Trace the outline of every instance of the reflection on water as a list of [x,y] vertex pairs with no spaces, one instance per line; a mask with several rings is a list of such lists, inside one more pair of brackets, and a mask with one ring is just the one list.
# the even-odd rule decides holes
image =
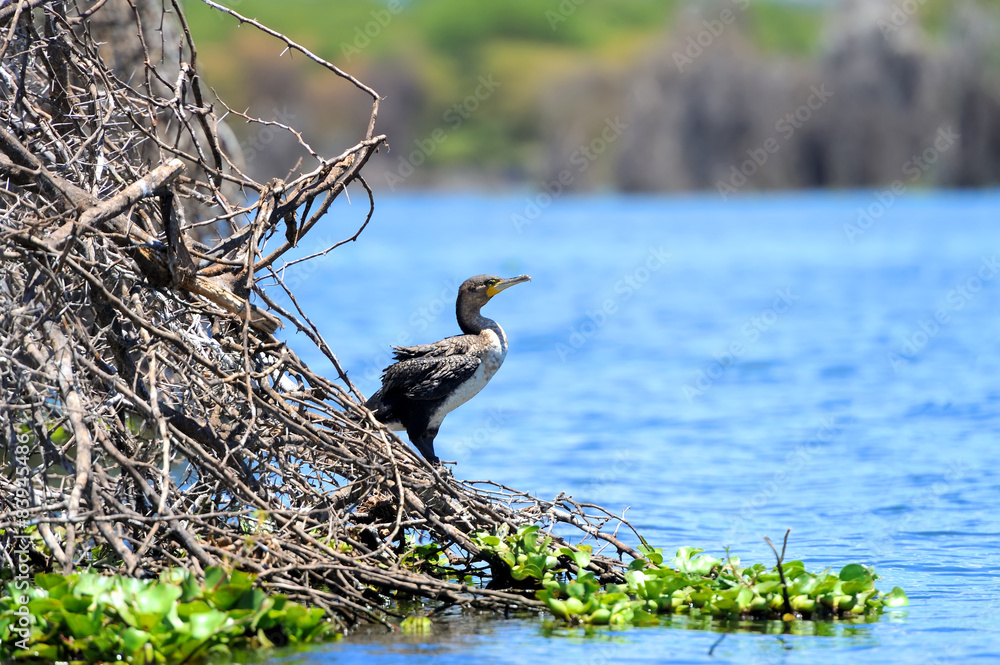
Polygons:
[[[416,197],[379,199],[374,220],[361,239],[314,263],[298,284],[296,293],[363,392],[374,392],[389,344],[430,342],[458,332],[449,295],[463,278],[483,272],[532,275],[532,284],[500,294],[483,311],[504,325],[511,343],[506,363],[483,393],[447,417],[435,443],[458,477],[493,480],[550,498],[561,491],[626,513],[647,540],[668,550],[691,544],[720,557],[727,546],[746,563],[774,559],[763,538],[792,530],[787,552],[816,571],[853,562],[875,565],[879,588],[905,587],[912,605],[870,624],[820,623],[732,625],[674,616],[659,626],[593,636],[548,631],[538,619],[474,620],[460,616],[437,620],[431,637],[364,634],[307,654],[308,662],[522,662],[547,659],[563,662],[722,661],[793,662],[876,660],[898,662],[1000,658],[1000,635],[994,621],[1000,596],[998,438],[1000,427],[999,281],[985,270],[1000,252],[1000,195],[919,194],[900,201],[860,238],[843,232],[871,196],[864,193],[749,198],[724,204],[709,198],[562,198],[520,233],[509,219],[524,197]],[[331,229],[346,228],[363,210],[343,206],[331,213]],[[290,342],[320,369],[326,362],[293,335]],[[735,629],[707,656],[720,630]]]
[[[751,621],[714,619],[710,616],[662,615],[657,626],[682,630],[694,630],[730,634],[790,635],[852,638],[855,644],[873,644],[872,635],[865,625],[879,621],[878,617],[861,617],[835,621],[799,621],[793,622],[771,621]],[[610,635],[614,635],[614,631],[559,628],[555,623],[546,622],[540,634],[551,637],[556,636],[566,638],[604,639]]]

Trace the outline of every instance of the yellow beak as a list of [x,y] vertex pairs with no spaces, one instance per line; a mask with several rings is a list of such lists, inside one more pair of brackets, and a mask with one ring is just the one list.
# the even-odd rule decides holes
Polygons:
[[530,281],[530,277],[526,275],[522,275],[515,277],[501,280],[499,283],[488,287],[487,292],[488,296],[491,298],[500,292],[514,285]]

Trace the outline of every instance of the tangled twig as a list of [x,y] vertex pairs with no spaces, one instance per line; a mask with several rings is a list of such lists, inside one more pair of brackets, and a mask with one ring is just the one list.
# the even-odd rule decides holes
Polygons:
[[[0,540],[31,533],[36,559],[65,573],[83,567],[106,568],[139,576],[182,564],[200,575],[208,566],[225,565],[256,573],[264,585],[327,610],[344,626],[360,621],[386,621],[393,596],[414,596],[449,606],[493,608],[540,605],[516,590],[491,589],[433,575],[406,563],[413,546],[432,541],[467,571],[482,570],[473,533],[542,523],[560,546],[592,539],[615,553],[593,556],[588,567],[605,580],[622,580],[621,554],[639,555],[604,526],[626,522],[608,511],[561,496],[548,502],[494,483],[467,483],[437,471],[373,418],[339,362],[283,280],[285,256],[323,219],[328,228],[344,223],[328,214],[332,201],[355,182],[369,195],[365,222],[344,233],[345,242],[357,239],[373,216],[374,200],[360,170],[386,138],[374,133],[379,97],[373,90],[283,36],[243,17],[236,17],[302,52],[373,101],[364,137],[338,155],[261,184],[245,174],[200,83],[193,41],[177,3],[19,1],[0,9],[0,208],[0,421],[6,457],[0,485]],[[114,11],[103,23],[129,26],[138,48],[137,70],[126,76],[107,62],[90,18]],[[336,381],[316,373],[273,334],[283,322],[301,330],[335,366]],[[162,34],[177,16],[181,38],[172,46]],[[275,288],[289,296],[294,313],[274,301]],[[180,45],[173,64],[165,52]],[[300,132],[286,128],[308,151]]]

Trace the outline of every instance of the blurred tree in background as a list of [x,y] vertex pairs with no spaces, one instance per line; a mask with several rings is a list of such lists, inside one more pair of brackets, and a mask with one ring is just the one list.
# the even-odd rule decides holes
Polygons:
[[[500,187],[518,185],[579,190],[609,187],[630,191],[715,190],[722,194],[774,188],[891,186],[989,187],[1000,179],[1000,0],[835,0],[807,3],[758,0],[668,1],[640,0],[519,0],[471,4],[457,0],[355,0],[351,2],[239,0],[229,6],[264,21],[368,82],[385,97],[378,125],[389,137],[391,151],[371,161],[371,179],[380,190],[432,186]],[[288,54],[276,59],[273,44],[193,0],[185,5],[200,48],[202,72],[230,106],[304,126],[321,152],[342,149],[368,116],[365,98],[349,98],[296,70]],[[252,169],[270,173],[274,165],[291,167],[299,156],[294,145],[259,130],[241,134],[240,122],[233,122]]]

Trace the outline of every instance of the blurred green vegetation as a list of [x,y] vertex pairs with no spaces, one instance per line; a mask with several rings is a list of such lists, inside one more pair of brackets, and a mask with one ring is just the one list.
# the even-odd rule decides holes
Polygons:
[[768,4],[754,4],[748,12],[749,24],[749,31],[759,48],[766,52],[796,55],[812,55],[817,49],[820,43],[824,24],[824,13],[819,11],[814,7]]
[[[402,53],[412,49],[427,50],[463,66],[474,67],[484,48],[495,42],[533,42],[555,44],[586,50],[598,50],[620,38],[659,32],[674,12],[676,1],[618,0],[614,3],[584,3],[578,6],[571,1],[506,0],[502,3],[481,3],[474,6],[455,0],[361,0],[333,3],[316,0],[286,0],[279,3],[268,0],[243,0],[222,4],[285,33],[332,61],[342,63],[341,43],[354,43],[358,30],[364,31],[368,22],[382,20],[381,30],[363,50],[366,58]],[[196,37],[201,42],[227,42],[239,28],[237,23],[197,0],[187,0],[184,5]],[[550,21],[549,11],[566,20]]]
[[[917,15],[926,29],[932,34],[939,34],[943,32],[950,26],[955,13],[955,0],[920,0]],[[1000,0],[976,0],[975,4],[996,11],[1000,11]],[[902,6],[902,0],[898,3]]]
[[[356,0],[336,2],[317,0],[235,0],[224,4],[275,29],[370,84],[386,96],[381,131],[388,131],[395,158],[437,128],[447,128],[448,138],[426,161],[440,167],[471,163],[496,170],[526,170],[538,157],[545,132],[543,106],[547,98],[562,94],[561,84],[599,72],[614,81],[626,78],[638,62],[671,37],[677,47],[701,25],[683,22],[692,3],[681,0],[617,0],[610,2],[575,0],[510,0],[472,4],[458,0]],[[301,108],[324,110],[313,129],[328,135],[345,131],[350,109],[354,109],[353,127],[366,119],[366,99],[349,102],[341,97],[352,92],[337,86],[318,68],[292,67],[289,54],[279,58],[284,46],[197,0],[185,0],[184,6],[199,49],[201,73],[233,108],[252,108],[263,99],[275,109],[287,100]],[[760,52],[778,57],[807,58],[818,55],[824,42],[828,6],[757,0],[746,5],[735,0],[723,0],[703,6],[706,18],[727,9],[742,19],[747,38]],[[500,83],[500,93],[483,101],[457,127],[448,121],[448,111],[477,90],[481,76],[491,76]],[[923,0],[917,18],[933,31],[946,29],[949,17],[950,0]],[[389,121],[388,105],[403,104],[409,133]],[[397,85],[408,80],[416,91],[414,97],[404,97]],[[982,4],[1000,7],[1000,0],[982,0]],[[267,91],[276,84],[280,92]]]

